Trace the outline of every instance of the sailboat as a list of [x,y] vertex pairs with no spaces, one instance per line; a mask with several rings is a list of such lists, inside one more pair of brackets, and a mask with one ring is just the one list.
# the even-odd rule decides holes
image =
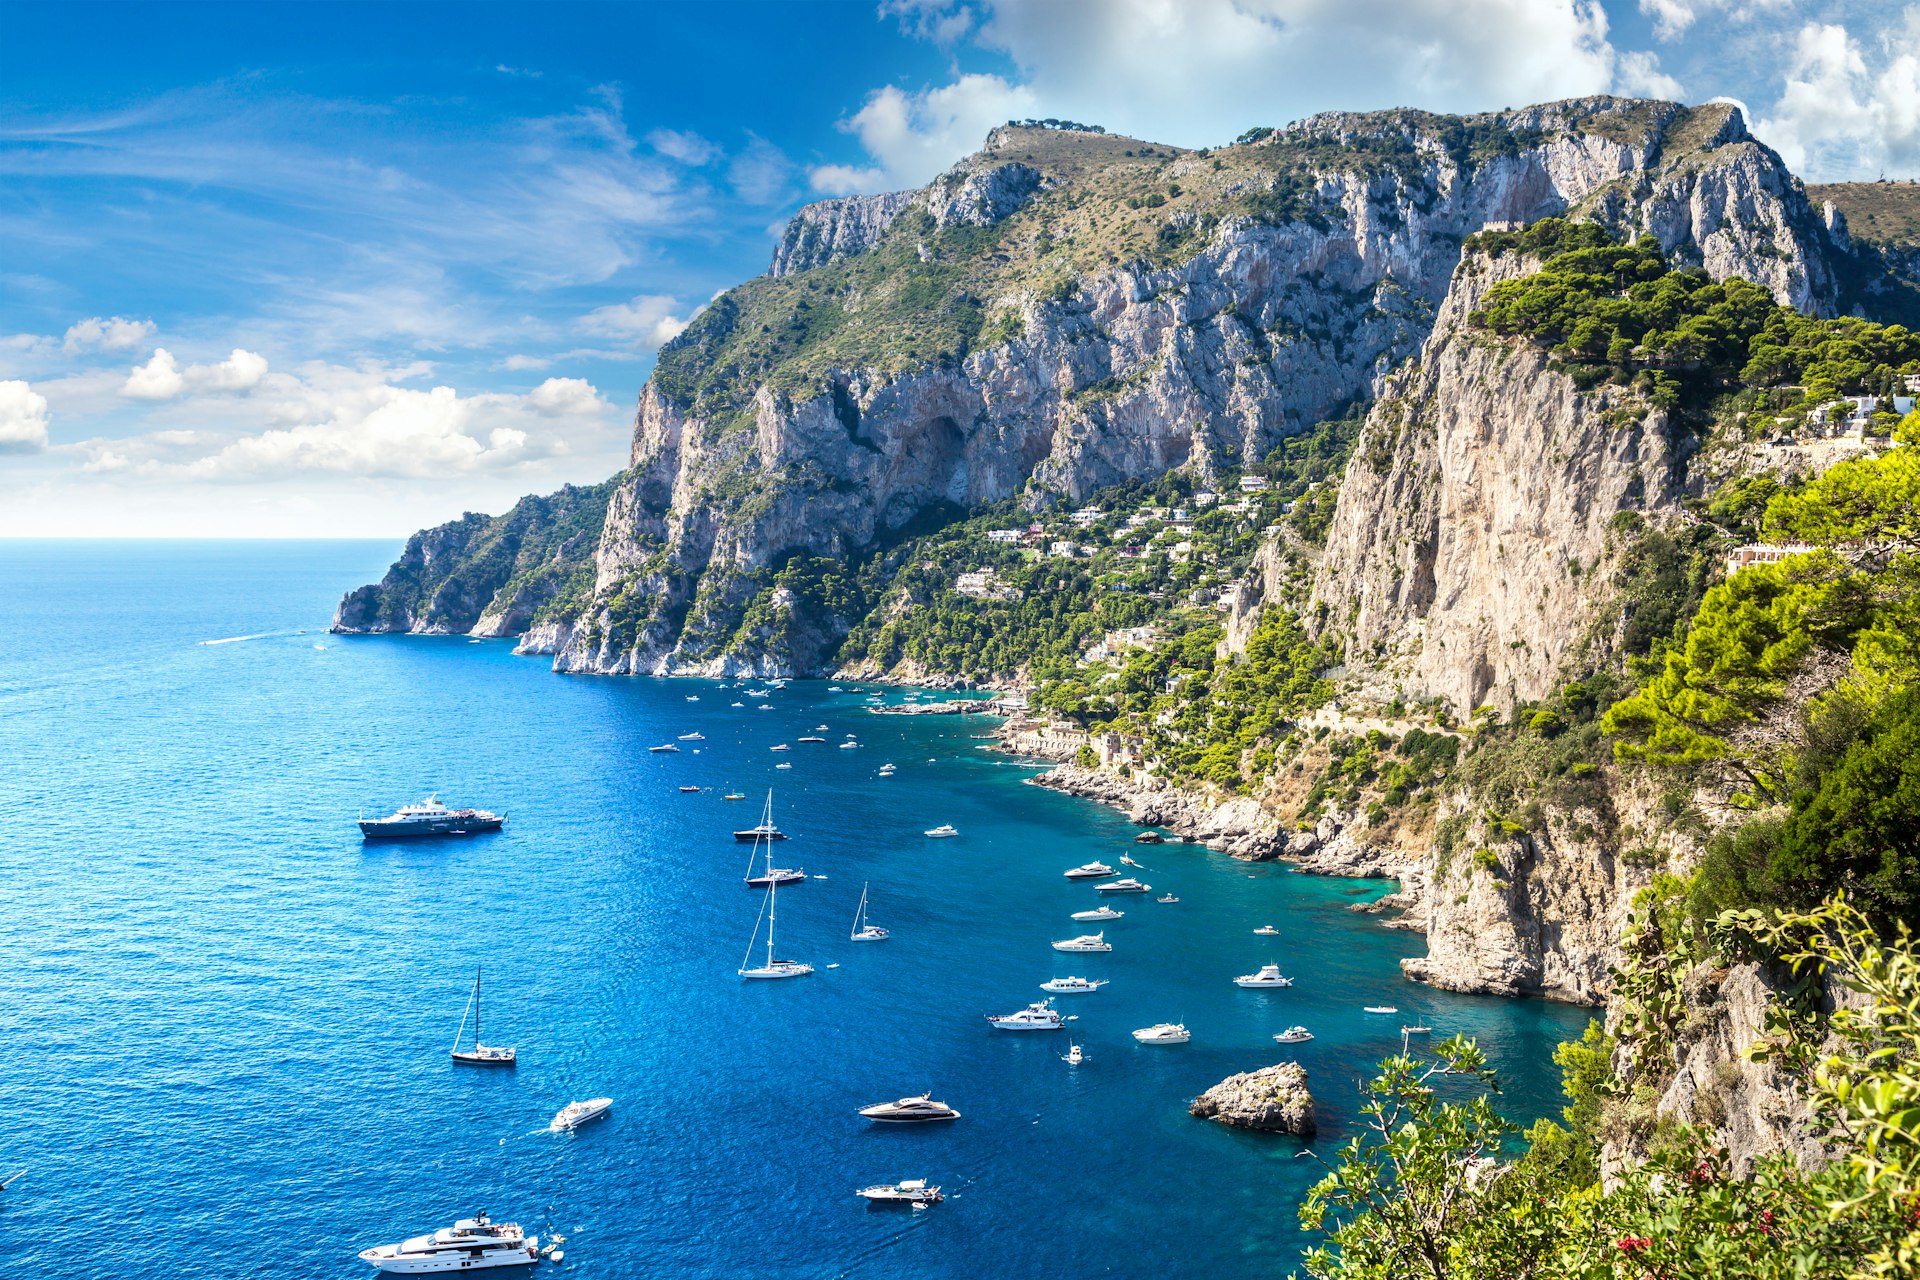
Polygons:
[[[450,1054],[454,1062],[477,1065],[498,1066],[514,1066],[516,1059],[514,1047],[484,1046],[480,1040],[480,1004],[481,972],[476,967],[476,981]],[[460,1047],[468,1013],[472,1016],[475,1029],[474,1043],[472,1050],[464,1050]]]
[[850,940],[862,942],[885,940],[890,935],[885,928],[874,926],[867,922],[866,913],[868,898],[867,884],[863,884],[863,889]]
[[815,969],[808,963],[777,959],[775,949],[775,928],[777,916],[777,894],[778,882],[768,883],[765,915],[768,926],[767,953],[765,963],[759,966],[750,966],[754,943],[757,939],[758,922],[741,967],[737,971],[742,979],[780,979],[811,975]]
[[[734,832],[736,839],[752,839],[753,845],[744,882],[749,888],[801,882],[806,879],[804,868],[776,868],[771,861],[772,840],[786,838],[774,825],[771,818],[772,792],[770,788],[762,820],[756,827]],[[763,844],[765,851],[765,871],[761,874],[754,874],[754,862],[761,855]]]

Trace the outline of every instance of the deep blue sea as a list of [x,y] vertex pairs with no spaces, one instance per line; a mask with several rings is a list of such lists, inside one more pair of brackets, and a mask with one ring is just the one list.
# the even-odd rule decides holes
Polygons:
[[[355,1277],[357,1249],[450,1223],[478,1208],[567,1239],[565,1261],[539,1272],[587,1277],[1166,1277],[1275,1277],[1292,1268],[1303,1242],[1293,1208],[1317,1171],[1295,1139],[1238,1133],[1187,1116],[1187,1100],[1225,1075],[1295,1056],[1309,1069],[1328,1149],[1345,1136],[1361,1081],[1411,1017],[1478,1036],[1506,1077],[1508,1113],[1526,1121],[1560,1105],[1549,1049],[1584,1026],[1585,1012],[1542,1003],[1450,996],[1402,982],[1396,962],[1420,943],[1347,908],[1387,886],[1308,877],[1179,845],[1137,848],[1118,813],[1024,784],[1036,771],[981,748],[977,721],[868,715],[860,695],[801,681],[759,705],[711,682],[561,677],[502,643],[325,635],[339,594],[380,575],[393,543],[0,543],[0,1174],[29,1169],[0,1199],[0,1274],[8,1278]],[[812,978],[750,985],[735,977],[761,906],[731,829],[750,825],[769,786],[789,858],[817,877],[780,895],[781,953],[818,966]],[[1096,895],[1063,868],[1134,853],[1178,905],[1129,898],[1109,956],[1050,951]],[[353,820],[429,794],[510,813],[501,835],[363,846]],[[1097,995],[1062,997],[1087,1061],[1064,1064],[1068,1033],[995,1033],[981,1018],[1041,998],[1038,983],[1067,972],[1112,979]],[[456,1068],[446,1056],[478,965],[485,968],[486,1040],[518,1046],[517,1070]],[[900,1129],[868,1125],[856,1107],[929,1089],[965,1113],[954,1125]],[[951,1196],[930,1212],[871,1210],[850,1193],[868,1182],[921,1175]],[[616,1099],[611,1116],[567,1136],[545,1131],[558,1107],[597,1094]],[[1271,959],[1299,979],[1289,992],[1241,991],[1229,981]],[[1164,1019],[1187,1023],[1191,1045],[1141,1048],[1128,1031]],[[863,881],[889,942],[847,941]],[[1297,1021],[1318,1038],[1288,1051],[1268,1037]],[[706,739],[670,756],[645,749],[696,730]],[[795,741],[819,724],[853,751]],[[1404,1017],[1366,1017],[1372,1002],[1398,1004]]]

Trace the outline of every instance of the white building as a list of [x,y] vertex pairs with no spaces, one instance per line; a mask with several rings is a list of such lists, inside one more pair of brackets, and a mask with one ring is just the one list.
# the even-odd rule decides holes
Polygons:
[[1219,494],[1209,491],[1202,491],[1194,495],[1192,501],[1197,508],[1204,508],[1212,505],[1219,500]]
[[1815,549],[1811,544],[1803,543],[1770,544],[1758,543],[1749,543],[1736,548],[1727,555],[1727,571],[1729,575],[1751,565],[1778,563],[1796,555],[1807,554]]
[[997,529],[988,531],[986,538],[993,543],[1010,544],[1021,542],[1023,534],[1021,530]]
[[1073,512],[1070,518],[1079,527],[1084,528],[1096,522],[1102,517],[1103,513],[1099,508],[1089,506]]
[[1243,492],[1249,493],[1256,492],[1264,492],[1270,488],[1269,480],[1265,476],[1249,475],[1243,475],[1239,481],[1239,489]]
[[978,599],[1019,599],[1021,592],[1000,581],[995,570],[989,568],[965,572],[959,575],[955,587],[957,593]]

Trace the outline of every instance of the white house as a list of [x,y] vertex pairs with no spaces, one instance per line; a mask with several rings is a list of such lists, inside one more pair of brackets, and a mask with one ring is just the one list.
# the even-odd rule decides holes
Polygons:
[[1088,506],[1073,512],[1070,518],[1078,526],[1084,528],[1098,521],[1104,513],[1097,507]]
[[989,541],[994,543],[1009,544],[1020,542],[1023,536],[1022,531],[1009,529],[989,530],[986,536]]
[[995,570],[990,568],[964,572],[957,577],[955,588],[957,593],[975,598],[986,599],[1018,599],[1022,593],[999,580]]
[[1204,508],[1212,505],[1219,500],[1219,495],[1211,491],[1201,491],[1193,496],[1192,501],[1196,507]]
[[1814,551],[1812,544],[1802,543],[1769,544],[1759,543],[1749,543],[1736,548],[1727,555],[1727,571],[1729,575],[1751,565],[1777,563],[1794,556]]
[[1243,475],[1239,481],[1239,490],[1247,493],[1267,491],[1270,486],[1269,481],[1265,476],[1249,475]]

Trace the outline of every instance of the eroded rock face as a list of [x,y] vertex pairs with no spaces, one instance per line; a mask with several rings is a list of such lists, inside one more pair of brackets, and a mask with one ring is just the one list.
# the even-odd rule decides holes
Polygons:
[[853,196],[816,202],[803,207],[789,222],[773,254],[768,273],[777,278],[825,265],[836,260],[864,252],[874,246],[902,211],[914,203],[915,192],[896,192],[866,196]]
[[1315,1104],[1309,1090],[1306,1070],[1297,1063],[1285,1063],[1231,1076],[1206,1091],[1189,1105],[1192,1116],[1213,1120],[1235,1127],[1310,1137],[1316,1133]]

